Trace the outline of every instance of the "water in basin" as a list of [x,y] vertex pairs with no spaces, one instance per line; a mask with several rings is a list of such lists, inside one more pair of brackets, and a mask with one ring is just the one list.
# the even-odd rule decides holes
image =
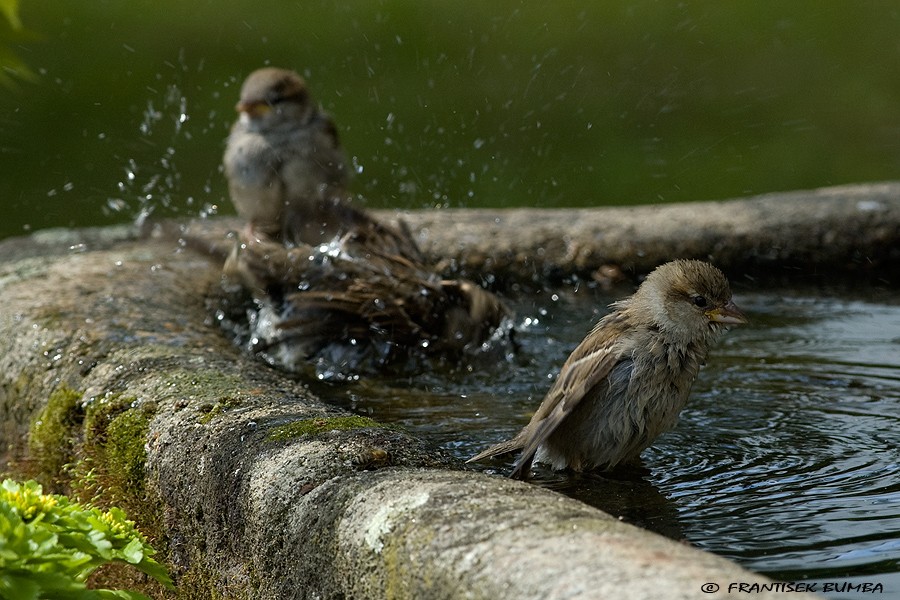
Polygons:
[[[900,297],[873,288],[751,291],[737,281],[735,298],[753,322],[725,334],[700,375],[678,426],[643,453],[644,467],[612,476],[563,477],[539,472],[536,484],[552,487],[636,524],[734,560],[748,568],[787,581],[881,583],[887,591],[900,589]],[[511,360],[470,369],[320,387],[318,394],[383,421],[399,423],[463,459],[517,432],[537,407],[561,363],[612,301],[631,292],[623,288],[607,296],[591,290],[557,290],[514,301],[520,325],[521,352]],[[502,476],[509,471],[510,459],[475,467]],[[833,591],[824,594],[834,598],[857,597]]]

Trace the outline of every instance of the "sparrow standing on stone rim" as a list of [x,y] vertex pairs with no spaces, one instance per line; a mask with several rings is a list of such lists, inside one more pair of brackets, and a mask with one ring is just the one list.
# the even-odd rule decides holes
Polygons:
[[473,457],[469,462],[521,450],[510,477],[526,479],[533,461],[547,463],[554,469],[570,469],[574,471],[609,470],[636,459],[660,434],[673,428],[711,345],[724,327],[748,322],[735,305],[727,279],[715,266],[696,260],[677,260],[660,266],[649,275],[632,296],[611,305],[612,312],[603,317],[566,360],[558,377],[529,423],[513,439],[496,445]]
[[237,108],[240,115],[229,135],[223,160],[231,198],[240,216],[248,221],[247,241],[259,238],[294,244],[317,245],[330,242],[337,237],[345,237],[347,248],[360,256],[371,250],[397,254],[412,260],[422,260],[421,252],[403,223],[395,227],[372,218],[369,214],[353,206],[347,187],[349,176],[345,157],[332,119],[313,102],[305,81],[294,71],[266,66],[253,72],[243,83]]
[[248,220],[254,232],[279,240],[298,212],[311,213],[337,190],[344,190],[348,179],[347,165],[332,119],[314,103],[303,78],[293,71],[266,66],[253,72],[243,83],[238,104],[239,119],[232,126],[224,156],[224,165],[231,198],[240,216]]

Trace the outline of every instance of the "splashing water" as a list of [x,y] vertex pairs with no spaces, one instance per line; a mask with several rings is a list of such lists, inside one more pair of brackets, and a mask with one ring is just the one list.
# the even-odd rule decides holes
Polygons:
[[[201,135],[196,141],[192,126],[194,122],[189,109],[189,99],[176,75],[176,80],[168,83],[161,92],[148,88],[152,95],[147,101],[137,127],[137,139],[135,155],[126,159],[122,169],[123,177],[117,182],[115,195],[106,198],[104,214],[130,213],[139,226],[151,216],[182,216],[184,207],[193,208],[197,216],[205,218],[219,213],[219,199],[198,200],[199,196],[212,196],[216,187],[210,178],[197,190],[185,190],[179,160],[179,155],[193,144],[208,143],[201,138],[211,132],[220,131],[222,125],[216,112],[212,111],[207,115],[208,123],[199,125]],[[182,52],[176,74],[189,71]],[[214,177],[219,177],[217,164]]]
[[[460,293],[452,281],[442,281],[439,275],[412,267],[392,270],[396,265],[357,257],[345,245],[349,237],[340,235],[316,247],[296,247],[291,255],[293,280],[256,283],[256,294],[240,275],[227,281],[209,300],[216,322],[235,343],[264,361],[290,373],[307,374],[314,368],[317,380],[350,381],[387,372],[415,373],[432,368],[434,362],[461,355],[470,362],[512,349],[512,321],[504,313],[472,318],[455,294]],[[254,262],[255,247],[241,244],[232,259],[239,264],[245,252],[249,264]]]
[[181,192],[181,176],[176,161],[176,146],[186,134],[184,126],[188,121],[187,100],[175,84],[171,84],[166,89],[161,107],[157,108],[152,99],[148,101],[139,128],[141,142],[153,147],[163,147],[162,154],[152,163],[140,166],[134,158],[128,158],[123,177],[117,184],[119,196],[109,198],[106,205],[108,210],[116,212],[131,211],[139,225],[154,213],[170,209],[173,204],[173,198]]

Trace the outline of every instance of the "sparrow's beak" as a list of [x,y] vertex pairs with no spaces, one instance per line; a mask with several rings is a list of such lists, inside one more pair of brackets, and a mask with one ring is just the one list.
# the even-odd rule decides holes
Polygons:
[[268,103],[262,102],[248,102],[240,101],[234,108],[240,113],[246,114],[252,117],[257,117],[262,116],[270,112],[273,108]]
[[733,301],[729,301],[725,306],[705,312],[710,321],[723,324],[744,324],[749,322],[746,317],[734,303]]

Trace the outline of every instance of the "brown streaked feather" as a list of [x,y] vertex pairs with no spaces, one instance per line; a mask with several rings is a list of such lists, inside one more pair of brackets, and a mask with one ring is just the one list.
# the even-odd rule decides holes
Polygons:
[[[522,479],[526,478],[535,454],[538,449],[584,398],[591,394],[596,387],[602,385],[614,367],[623,358],[615,352],[614,340],[607,340],[607,344],[589,352],[575,353],[564,365],[556,382],[530,423],[521,455],[515,464],[510,477]],[[589,336],[582,344],[588,348],[592,346],[593,339]]]
[[467,347],[484,342],[495,328],[513,314],[499,298],[468,281],[441,279],[408,257],[372,249],[362,257],[347,255],[346,250],[353,250],[353,240],[342,239],[331,252],[301,244],[288,248],[276,242],[256,241],[235,247],[225,271],[261,298],[281,297],[285,306],[278,328],[282,333],[273,343],[322,336],[325,332],[346,331],[346,336],[333,336],[328,342],[335,342],[349,335],[365,336],[366,332],[382,334],[397,346],[414,347],[425,341],[429,353],[461,352]]
[[[600,327],[615,316],[611,316],[597,324],[593,331],[573,352],[564,364],[556,380],[530,421],[513,439],[496,444],[466,461],[468,463],[520,450],[522,454],[516,462],[511,478],[524,478],[527,474],[535,453],[558,426],[595,387],[601,384],[621,358],[615,351],[615,337]],[[601,341],[598,336],[605,338]]]

